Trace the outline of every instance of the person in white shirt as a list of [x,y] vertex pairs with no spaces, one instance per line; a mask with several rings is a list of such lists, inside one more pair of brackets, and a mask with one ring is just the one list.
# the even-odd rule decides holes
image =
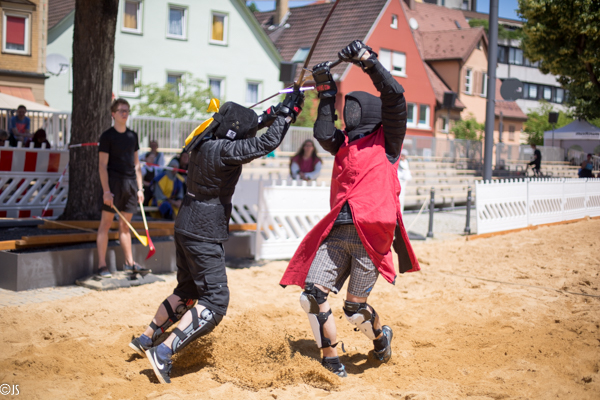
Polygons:
[[401,211],[403,213],[405,202],[405,196],[407,184],[412,178],[412,175],[410,171],[408,160],[407,161],[408,151],[404,149],[401,152],[399,164],[398,169],[398,178],[400,183],[401,189],[400,196],[399,196]]

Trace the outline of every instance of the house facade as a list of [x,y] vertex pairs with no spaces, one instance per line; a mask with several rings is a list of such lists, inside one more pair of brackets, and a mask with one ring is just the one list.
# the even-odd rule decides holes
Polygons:
[[44,104],[45,95],[44,84],[46,77],[46,24],[48,12],[48,0],[1,0],[0,5],[0,29],[1,42],[0,65],[0,93],[2,93],[38,103]]
[[[280,90],[283,85],[279,81],[279,65],[281,57],[242,0],[225,0],[216,2],[208,0],[178,0],[174,2],[165,0],[122,0],[119,4],[115,42],[115,53],[113,87],[113,96],[126,98],[133,105],[140,101],[138,85],[154,83],[160,86],[170,83],[177,86],[186,73],[202,80],[221,101],[234,101],[241,104],[250,105]],[[74,15],[74,0],[52,0],[56,7],[49,12],[58,14],[48,32],[48,53],[62,55],[69,66],[59,75],[48,78],[46,98],[51,107],[70,112],[72,100],[72,46]]]

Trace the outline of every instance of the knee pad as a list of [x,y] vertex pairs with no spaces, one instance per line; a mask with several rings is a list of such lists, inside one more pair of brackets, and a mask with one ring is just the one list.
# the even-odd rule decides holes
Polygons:
[[300,297],[300,303],[303,310],[307,313],[312,330],[318,347],[321,348],[332,347],[331,340],[325,337],[323,329],[325,323],[331,314],[331,309],[324,313],[320,312],[319,305],[326,302],[328,294],[317,288],[312,283],[308,283]]
[[367,303],[358,303],[345,301],[343,309],[348,321],[356,327],[354,331],[360,331],[368,337],[369,339],[374,340],[381,334],[381,330],[376,330],[374,327],[375,318],[377,315],[373,307],[373,313],[369,309]]
[[166,298],[162,303],[166,310],[168,314],[168,318],[163,324],[159,326],[152,322],[151,321],[150,326],[154,331],[151,340],[155,342],[162,333],[163,333],[171,326],[176,322],[180,320],[183,315],[189,310],[194,307],[196,303],[196,299],[184,299],[182,298],[177,306],[174,312],[168,300]]
[[204,336],[212,332],[217,325],[222,321],[223,315],[217,314],[206,308],[198,315],[198,311],[196,307],[191,308],[192,318],[192,323],[183,329],[176,328],[172,331],[176,336],[173,342],[172,347],[173,353],[177,352],[199,337]]

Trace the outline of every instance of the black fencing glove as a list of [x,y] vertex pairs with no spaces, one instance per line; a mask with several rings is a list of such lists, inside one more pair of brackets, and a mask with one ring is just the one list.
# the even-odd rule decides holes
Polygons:
[[258,129],[261,129],[265,127],[270,127],[277,117],[278,113],[282,107],[282,103],[270,107],[261,114],[258,118]]
[[333,64],[330,62],[324,62],[318,64],[313,67],[312,73],[316,88],[319,94],[319,98],[335,97],[337,93],[337,86],[331,74],[330,67]]
[[288,93],[285,98],[277,115],[282,115],[286,117],[291,117],[291,123],[294,123],[296,121],[296,117],[301,113],[304,102],[304,94],[299,91],[293,91],[295,92]]
[[[361,40],[355,40],[347,46],[338,53],[339,58],[346,62],[350,62],[361,67],[363,69],[368,69],[372,67],[377,59],[377,54],[369,46],[365,45]],[[362,58],[367,50],[370,54],[369,57],[363,61]]]

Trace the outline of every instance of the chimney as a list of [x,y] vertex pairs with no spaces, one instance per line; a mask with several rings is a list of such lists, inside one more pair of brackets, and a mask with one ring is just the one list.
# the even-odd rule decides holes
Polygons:
[[275,25],[280,25],[282,22],[284,18],[289,11],[289,9],[288,0],[276,0],[276,6],[273,23]]
[[404,0],[410,10],[414,10],[416,6],[415,4],[415,0]]

